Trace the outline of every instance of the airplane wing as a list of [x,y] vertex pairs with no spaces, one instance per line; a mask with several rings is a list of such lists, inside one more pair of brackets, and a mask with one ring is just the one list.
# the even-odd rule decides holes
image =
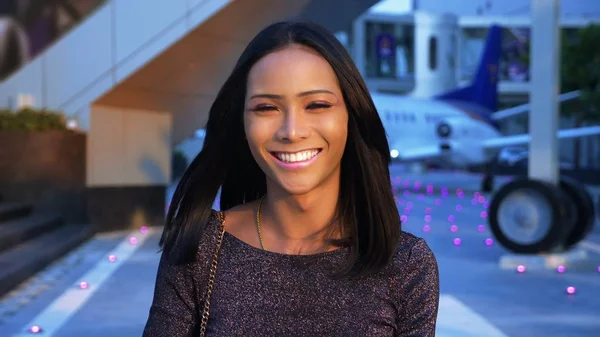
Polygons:
[[[491,116],[491,120],[501,120],[510,117],[528,112],[530,109],[530,103],[524,104],[494,112]],[[561,94],[558,97],[558,101],[562,103],[579,97],[581,91],[577,90]]]
[[[520,135],[501,137],[488,139],[483,142],[483,147],[486,149],[491,149],[517,145],[528,144],[532,137],[528,134],[524,134]],[[567,129],[559,130],[557,133],[558,139],[563,139],[576,138],[597,135],[600,135],[600,126],[589,126],[591,127],[586,127]]]

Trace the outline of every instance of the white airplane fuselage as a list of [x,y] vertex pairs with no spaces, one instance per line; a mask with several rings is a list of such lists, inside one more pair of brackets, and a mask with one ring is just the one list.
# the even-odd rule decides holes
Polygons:
[[[484,151],[482,144],[483,140],[501,136],[498,130],[475,113],[469,113],[443,101],[423,99],[400,95],[378,94],[371,94],[387,133],[392,158],[401,161],[410,161],[438,157],[449,161],[455,165],[474,165],[487,163],[492,157]],[[438,130],[440,124],[449,125],[450,131],[447,137],[441,137]]]

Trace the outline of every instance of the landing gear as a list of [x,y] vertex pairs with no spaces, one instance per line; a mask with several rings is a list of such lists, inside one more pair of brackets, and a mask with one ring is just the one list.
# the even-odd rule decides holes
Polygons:
[[516,253],[531,254],[569,249],[580,241],[591,231],[595,215],[591,198],[580,183],[562,177],[559,186],[536,180],[524,179],[515,180],[502,187],[493,197],[489,209],[489,222],[490,228],[497,241],[506,248]]
[[571,200],[573,215],[570,220],[573,222],[572,230],[567,237],[564,243],[566,249],[568,249],[580,242],[592,231],[594,225],[595,215],[594,203],[589,193],[586,191],[584,186],[571,178],[561,177],[560,184],[560,188],[564,193]]
[[489,193],[493,191],[494,185],[494,176],[491,174],[485,174],[481,182],[481,191],[485,193]]
[[489,220],[490,228],[499,243],[513,252],[530,254],[553,250],[569,232],[565,227],[566,210],[563,204],[562,196],[559,190],[551,184],[534,180],[523,179],[513,181],[505,185],[494,195],[489,208]]
[[490,163],[486,163],[484,167],[484,175],[481,182],[481,191],[485,193],[489,193],[493,191],[494,185],[494,176],[492,170],[492,164]]

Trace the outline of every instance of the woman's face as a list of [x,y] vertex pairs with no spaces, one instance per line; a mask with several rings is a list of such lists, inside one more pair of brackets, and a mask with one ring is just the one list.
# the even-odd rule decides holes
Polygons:
[[269,183],[274,183],[288,193],[296,195],[304,194],[337,179],[339,181],[340,165],[347,138],[348,114],[335,73],[327,61],[310,49],[294,45],[266,56],[255,64],[249,73],[247,91],[245,101],[244,126],[248,144],[254,158],[265,174]]

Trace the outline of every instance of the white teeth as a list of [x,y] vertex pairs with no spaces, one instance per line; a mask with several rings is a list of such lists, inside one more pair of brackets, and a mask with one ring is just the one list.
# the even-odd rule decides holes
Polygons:
[[277,158],[282,161],[285,162],[289,163],[306,161],[311,159],[319,153],[319,151],[317,150],[307,150],[309,151],[304,151],[293,153],[284,153],[280,152],[274,153]]

